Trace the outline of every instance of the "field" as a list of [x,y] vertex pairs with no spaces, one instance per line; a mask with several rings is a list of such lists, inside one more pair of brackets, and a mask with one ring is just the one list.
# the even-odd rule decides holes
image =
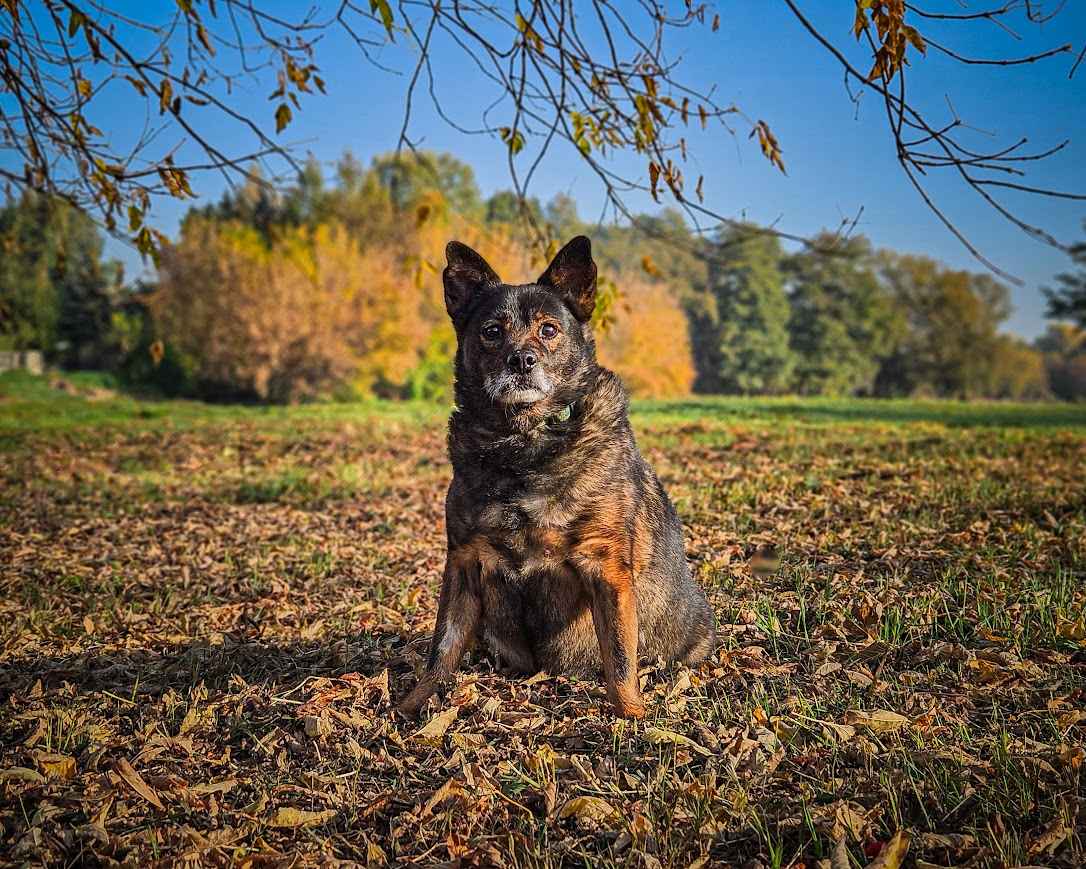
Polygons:
[[715,606],[722,644],[710,661],[693,671],[646,662],[642,675],[650,716],[637,724],[614,720],[599,683],[548,677],[507,679],[478,652],[418,723],[398,719],[389,708],[421,668],[443,559],[444,408],[418,404],[322,405],[275,409],[139,401],[72,377],[63,393],[43,380],[4,374],[0,386],[0,864],[295,866],[322,863],[537,866],[1080,866],[1086,863],[1086,483],[1086,406],[728,399],[639,404],[633,417],[641,445],[669,489],[686,524],[688,556]]

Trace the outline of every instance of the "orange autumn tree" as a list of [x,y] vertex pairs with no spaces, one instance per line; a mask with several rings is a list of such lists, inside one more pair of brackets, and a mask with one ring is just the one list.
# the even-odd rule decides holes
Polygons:
[[344,229],[336,224],[282,230],[270,247],[251,227],[199,218],[187,221],[179,241],[163,250],[159,287],[149,303],[159,336],[178,353],[205,391],[253,395],[268,401],[290,402],[327,393],[344,384],[356,383],[369,392],[379,384],[403,384],[426,337],[416,295],[402,293],[402,275],[396,256],[378,247],[364,252]]
[[614,370],[634,396],[671,397],[689,394],[695,377],[687,320],[679,303],[664,284],[630,274],[617,276],[619,295],[613,321],[597,338],[599,357],[602,364]]

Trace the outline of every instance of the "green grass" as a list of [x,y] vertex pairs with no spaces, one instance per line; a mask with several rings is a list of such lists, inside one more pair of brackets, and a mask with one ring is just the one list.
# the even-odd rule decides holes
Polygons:
[[[348,403],[322,402],[289,407],[259,405],[209,404],[194,401],[141,399],[124,394],[110,376],[89,372],[66,373],[61,377],[76,389],[76,393],[62,392],[50,385],[56,378],[39,377],[20,372],[0,373],[0,436],[9,438],[24,433],[62,432],[78,428],[169,428],[181,430],[198,426],[251,423],[264,427],[329,424],[347,420],[374,418],[422,422],[443,418],[448,408],[428,402],[394,402],[377,400]],[[781,398],[700,397],[681,400],[642,400],[633,402],[633,417],[646,428],[671,427],[687,423],[732,421],[810,425],[924,423],[957,428],[988,427],[1019,429],[1076,429],[1086,427],[1086,404],[888,400],[789,397]],[[105,396],[92,396],[95,391],[113,393]]]
[[691,400],[654,401],[635,402],[635,413],[644,419],[671,423],[697,419],[726,417],[755,421],[798,421],[809,424],[868,423],[930,423],[953,427],[990,427],[1036,429],[1082,428],[1086,425],[1086,404],[892,399],[870,399],[799,397],[765,398],[699,397]]
[[[110,378],[94,373],[68,373],[61,377],[75,387],[76,393],[63,392],[50,385],[54,378],[39,377],[21,372],[0,372],[0,443],[17,441],[21,436],[68,432],[74,429],[110,431],[120,428],[131,430],[187,430],[201,427],[237,424],[251,424],[276,429],[299,425],[306,426],[377,417],[390,420],[421,421],[437,419],[447,413],[447,409],[428,402],[395,402],[375,400],[350,403],[315,403],[288,407],[260,405],[212,404],[197,401],[145,399],[114,391],[115,385]],[[113,392],[108,395],[93,395],[95,390]]]
[[[648,721],[616,723],[595,680],[508,678],[477,653],[428,716],[456,707],[448,732],[428,742],[389,710],[423,663],[443,563],[444,407],[413,403],[319,404],[277,409],[135,399],[94,376],[65,376],[76,391],[62,394],[45,379],[0,375],[0,862],[63,864],[190,859],[210,863],[354,861],[429,865],[448,861],[547,866],[817,865],[843,846],[853,866],[862,866],[901,829],[913,835],[905,864],[1082,866],[1086,860],[1083,791],[1086,673],[1086,407],[989,403],[723,398],[634,403],[639,444],[665,483],[683,518],[690,564],[708,592],[720,626],[720,649],[694,671],[644,662]],[[317,813],[311,827],[283,824],[284,809]],[[751,556],[772,543],[780,564],[761,569]],[[119,774],[133,767],[161,808]]]

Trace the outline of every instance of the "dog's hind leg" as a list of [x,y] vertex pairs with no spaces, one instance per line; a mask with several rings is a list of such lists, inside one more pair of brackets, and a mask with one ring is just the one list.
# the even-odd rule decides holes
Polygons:
[[716,645],[715,632],[711,623],[700,627],[697,631],[691,633],[686,646],[678,660],[688,666],[694,666],[702,661],[711,654]]

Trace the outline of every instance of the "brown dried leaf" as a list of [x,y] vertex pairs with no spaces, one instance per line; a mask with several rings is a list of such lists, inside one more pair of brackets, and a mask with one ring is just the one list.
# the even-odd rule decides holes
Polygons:
[[129,786],[132,790],[148,802],[160,810],[165,811],[165,807],[157,794],[144,780],[140,775],[125,758],[119,758],[114,765],[116,772]]
[[227,793],[237,786],[238,779],[227,779],[220,781],[196,785],[189,788],[189,791],[194,794],[201,795],[216,793]]
[[908,851],[910,846],[910,834],[904,830],[899,830],[883,848],[875,859],[869,863],[867,869],[899,869],[901,862]]
[[422,727],[410,737],[412,741],[434,746],[440,746],[443,742],[444,735],[458,715],[459,709],[453,706],[435,715]]
[[851,868],[845,836],[842,836],[837,839],[831,858],[830,863],[831,869],[851,869]]
[[15,781],[22,781],[34,783],[44,783],[46,780],[44,776],[35,770],[23,767],[15,766],[0,771],[0,782]]
[[1027,846],[1029,855],[1033,857],[1043,854],[1051,855],[1067,839],[1072,835],[1073,831],[1071,827],[1067,825],[1063,817],[1058,817],[1029,838]]
[[318,811],[306,811],[291,807],[280,807],[268,821],[269,826],[285,828],[298,828],[314,826],[325,823],[335,817],[337,813],[334,809]]
[[846,742],[854,737],[856,733],[856,729],[852,726],[829,721],[821,721],[820,723],[826,736],[838,742]]
[[568,800],[559,811],[558,817],[562,819],[573,818],[582,823],[591,826],[598,825],[610,819],[618,818],[618,812],[612,805],[602,798],[591,796],[580,796]]
[[873,733],[889,733],[898,731],[911,722],[908,717],[892,711],[879,709],[873,712],[868,712],[861,710],[851,710],[845,713],[844,724],[865,728]]
[[63,754],[39,754],[36,759],[38,765],[44,775],[48,778],[64,780],[68,780],[74,777],[76,773],[76,762],[74,758]]
[[671,744],[686,747],[704,756],[710,756],[714,753],[689,737],[670,730],[654,727],[648,727],[644,733],[644,739],[651,744]]
[[447,800],[458,799],[466,794],[461,777],[452,777],[436,790],[420,811],[420,816],[424,817],[431,814],[436,807]]

